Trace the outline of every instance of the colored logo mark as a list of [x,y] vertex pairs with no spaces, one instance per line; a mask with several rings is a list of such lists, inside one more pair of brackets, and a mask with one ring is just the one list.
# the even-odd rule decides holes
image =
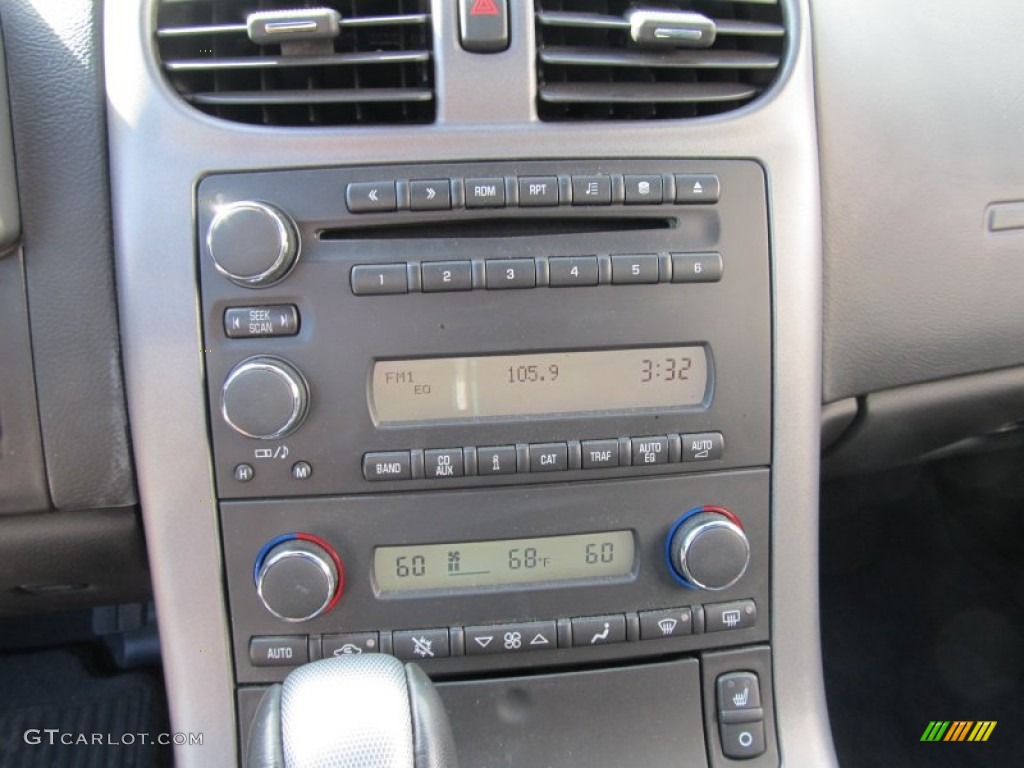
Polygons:
[[920,739],[923,742],[935,742],[939,741],[956,742],[970,741],[977,742],[988,741],[998,721],[930,721]]

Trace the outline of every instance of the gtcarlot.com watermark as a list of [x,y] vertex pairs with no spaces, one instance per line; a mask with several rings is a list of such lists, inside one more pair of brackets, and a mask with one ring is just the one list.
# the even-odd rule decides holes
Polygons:
[[149,733],[79,733],[50,728],[44,729],[27,729],[22,736],[27,745],[102,746],[130,746],[154,744],[159,745],[176,745],[203,746],[203,733],[181,733],[183,732],[153,734]]

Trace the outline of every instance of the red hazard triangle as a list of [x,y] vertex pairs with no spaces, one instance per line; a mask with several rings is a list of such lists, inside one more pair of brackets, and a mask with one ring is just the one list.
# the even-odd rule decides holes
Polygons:
[[475,0],[475,1],[470,11],[470,15],[499,15],[500,13],[499,9],[494,0]]

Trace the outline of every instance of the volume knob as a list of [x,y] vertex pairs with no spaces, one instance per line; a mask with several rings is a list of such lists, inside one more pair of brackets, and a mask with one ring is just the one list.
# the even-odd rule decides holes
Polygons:
[[280,619],[294,623],[308,621],[329,611],[337,602],[344,588],[344,572],[340,558],[331,546],[325,540],[307,533],[291,533],[275,538],[264,545],[257,557],[253,574],[258,595],[265,608]]
[[229,426],[243,436],[261,439],[277,439],[287,436],[301,425],[307,413],[309,399],[307,382],[295,367],[280,358],[269,356],[254,356],[239,362],[229,373],[222,388],[221,401],[222,417]]
[[720,507],[699,507],[689,511],[674,524],[668,536],[666,551],[669,567],[674,578],[685,586],[705,590],[717,591],[727,589],[739,581],[746,571],[750,557],[749,542],[739,519],[732,513]]
[[264,202],[244,201],[230,204],[219,210],[209,225],[206,241],[209,252],[217,270],[233,282],[244,287],[255,288],[271,285],[286,276],[297,260],[299,249],[298,233],[290,217],[278,208]]

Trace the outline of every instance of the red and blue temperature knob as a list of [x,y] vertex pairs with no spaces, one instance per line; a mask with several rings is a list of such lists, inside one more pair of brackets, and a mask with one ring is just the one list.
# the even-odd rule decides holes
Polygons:
[[671,576],[683,586],[693,589],[717,591],[726,589],[737,583],[745,573],[750,559],[750,545],[741,521],[734,513],[722,507],[714,506],[700,506],[689,510],[674,523],[666,537],[665,550],[666,560]]
[[269,541],[261,548],[254,563],[253,576],[257,592],[263,604],[270,613],[287,622],[297,623],[311,620],[329,611],[336,605],[344,590],[344,570],[342,562],[334,548],[325,540],[312,534],[298,532],[280,535]]

